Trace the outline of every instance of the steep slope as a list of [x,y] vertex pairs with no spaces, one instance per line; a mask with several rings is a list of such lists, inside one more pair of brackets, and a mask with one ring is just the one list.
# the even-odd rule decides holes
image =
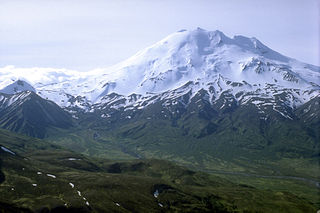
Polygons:
[[45,100],[40,97],[31,91],[26,91],[11,95],[0,93],[0,127],[16,132],[23,133],[30,136],[42,138],[46,136],[46,131],[48,127],[68,128],[72,126],[72,121],[71,116],[52,101]]

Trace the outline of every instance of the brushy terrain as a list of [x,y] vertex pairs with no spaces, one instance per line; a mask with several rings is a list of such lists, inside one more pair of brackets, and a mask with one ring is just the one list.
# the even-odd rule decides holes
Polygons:
[[[276,183],[273,188],[264,187],[264,183],[270,185],[271,180],[253,178],[247,182],[243,179],[237,180],[219,175],[210,175],[206,173],[192,171],[163,160],[135,160],[117,161],[98,158],[93,159],[67,150],[42,140],[13,134],[7,131],[1,130],[0,138],[1,145],[16,154],[5,151],[1,148],[0,154],[1,164],[0,207],[2,212],[276,212],[315,212],[319,203],[316,203],[316,196],[319,191],[310,185],[291,180],[286,180],[287,189],[279,187],[282,183]],[[294,188],[299,185],[299,189],[291,190],[290,186]],[[300,189],[304,193],[299,193]]]
[[[13,153],[1,149],[0,154],[1,165],[0,208],[2,212],[276,212],[315,212],[320,205],[316,201],[318,190],[313,186],[297,180],[285,180],[286,188],[281,188],[281,181],[270,188],[264,187],[264,183],[270,185],[270,179],[258,178],[249,178],[247,183],[244,178],[237,180],[227,175],[215,175],[202,172],[196,172],[163,160],[130,160],[116,161],[89,157],[69,151],[45,141],[18,135],[4,130],[0,130],[0,145],[13,152]],[[295,188],[298,184],[300,188]]]

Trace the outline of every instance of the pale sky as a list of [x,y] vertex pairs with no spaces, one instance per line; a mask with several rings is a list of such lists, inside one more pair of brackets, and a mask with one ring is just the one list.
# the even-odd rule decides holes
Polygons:
[[0,0],[0,67],[11,65],[18,67],[48,67],[74,69],[83,71],[99,67],[106,67],[124,60],[144,48],[181,29],[193,29],[200,27],[209,30],[220,30],[230,37],[237,35],[243,35],[249,37],[255,37],[269,47],[287,56],[316,65],[320,65],[319,56],[319,13],[320,7],[319,0]]

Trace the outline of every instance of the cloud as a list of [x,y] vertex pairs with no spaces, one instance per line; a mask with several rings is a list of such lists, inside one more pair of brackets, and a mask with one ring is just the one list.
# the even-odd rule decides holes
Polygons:
[[19,68],[11,65],[4,67],[0,68],[0,78],[6,80],[0,81],[0,89],[1,89],[10,84],[14,81],[19,80],[23,80],[33,85],[34,85],[40,81],[43,85],[50,84],[59,82],[63,82],[68,80],[72,80],[72,77],[84,75],[86,74],[77,71],[65,69],[45,68],[34,67],[30,68]]

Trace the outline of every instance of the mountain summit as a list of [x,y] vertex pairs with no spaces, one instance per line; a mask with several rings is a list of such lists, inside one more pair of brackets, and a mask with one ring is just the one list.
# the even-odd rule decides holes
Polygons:
[[14,94],[25,91],[29,91],[36,92],[34,88],[28,83],[26,81],[20,80],[16,80],[18,81],[15,81],[11,84],[0,90],[0,93],[10,94]]
[[240,82],[245,81],[250,84],[261,83],[277,84],[281,86],[296,88],[297,87],[307,87],[311,82],[316,83],[315,80],[319,80],[319,69],[298,62],[282,55],[270,49],[254,38],[249,38],[241,36],[236,36],[231,39],[219,31],[207,31],[199,28],[192,31],[180,31],[171,35],[152,46],[141,51],[132,57],[116,66],[102,71],[105,80],[103,84],[105,89],[102,94],[112,93],[113,92],[124,95],[129,95],[133,93],[142,94],[151,93],[159,93],[178,88],[190,81],[206,84],[215,80],[220,75],[234,82]]

